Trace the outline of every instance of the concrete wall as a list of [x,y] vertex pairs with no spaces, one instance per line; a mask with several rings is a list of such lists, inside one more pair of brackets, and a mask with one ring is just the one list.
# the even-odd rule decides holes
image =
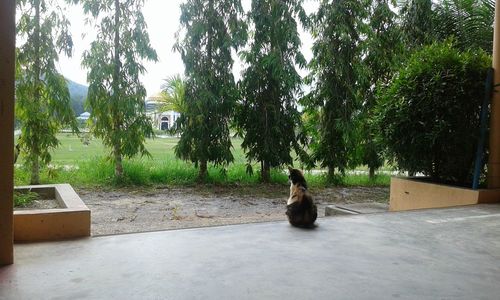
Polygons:
[[472,190],[472,189],[425,182],[418,179],[391,177],[390,196],[390,211],[399,211],[420,209],[433,208],[440,208],[457,206],[472,205],[482,203],[496,203],[500,202],[500,189],[486,189]]
[[69,184],[57,184],[55,185],[44,185],[36,186],[16,187],[16,190],[27,190],[56,199],[61,208],[51,209],[44,209],[22,210],[14,212],[14,240],[17,242],[26,242],[49,241],[86,237],[91,236],[91,212]]

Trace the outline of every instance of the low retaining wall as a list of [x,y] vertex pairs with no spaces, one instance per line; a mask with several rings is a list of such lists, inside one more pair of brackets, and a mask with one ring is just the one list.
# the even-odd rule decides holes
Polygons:
[[61,208],[53,209],[36,209],[30,210],[14,211],[14,238],[15,242],[24,242],[47,241],[67,239],[82,237],[87,237],[91,235],[91,212],[69,184],[57,184],[55,185],[23,186],[14,188],[17,190],[29,190],[52,199],[56,200]]
[[482,203],[491,203],[500,202],[500,189],[481,189],[475,190],[467,188],[446,185],[427,182],[411,177],[406,178],[398,177],[392,177],[390,188],[390,211],[399,211],[420,209],[433,208],[440,208],[456,206],[472,205]]

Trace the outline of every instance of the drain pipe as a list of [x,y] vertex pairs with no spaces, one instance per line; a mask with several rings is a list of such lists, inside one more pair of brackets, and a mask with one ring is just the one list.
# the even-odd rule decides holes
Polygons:
[[477,190],[478,189],[481,171],[481,167],[483,166],[483,159],[484,147],[487,136],[488,107],[491,96],[492,91],[493,79],[493,68],[489,68],[487,75],[487,78],[485,82],[485,93],[484,98],[481,109],[480,116],[480,135],[478,143],[475,164],[473,182],[472,189]]

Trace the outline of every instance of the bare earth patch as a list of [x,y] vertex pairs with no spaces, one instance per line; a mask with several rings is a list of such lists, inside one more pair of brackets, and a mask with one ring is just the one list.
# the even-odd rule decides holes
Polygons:
[[[100,235],[198,227],[271,221],[286,220],[285,207],[289,191],[288,186],[272,185],[264,185],[255,187],[215,186],[185,187],[140,189],[94,190],[81,189],[76,191],[92,212],[92,235]],[[333,204],[342,204],[376,202],[387,203],[389,198],[389,187],[353,187],[347,188],[339,187],[315,190],[311,190],[318,207],[319,217],[324,217],[325,206]]]

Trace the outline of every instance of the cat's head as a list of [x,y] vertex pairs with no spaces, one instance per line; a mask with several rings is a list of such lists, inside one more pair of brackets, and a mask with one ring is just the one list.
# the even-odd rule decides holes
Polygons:
[[299,183],[304,186],[306,181],[304,176],[302,172],[300,170],[289,167],[289,175],[288,177],[290,182],[295,185],[295,184]]

